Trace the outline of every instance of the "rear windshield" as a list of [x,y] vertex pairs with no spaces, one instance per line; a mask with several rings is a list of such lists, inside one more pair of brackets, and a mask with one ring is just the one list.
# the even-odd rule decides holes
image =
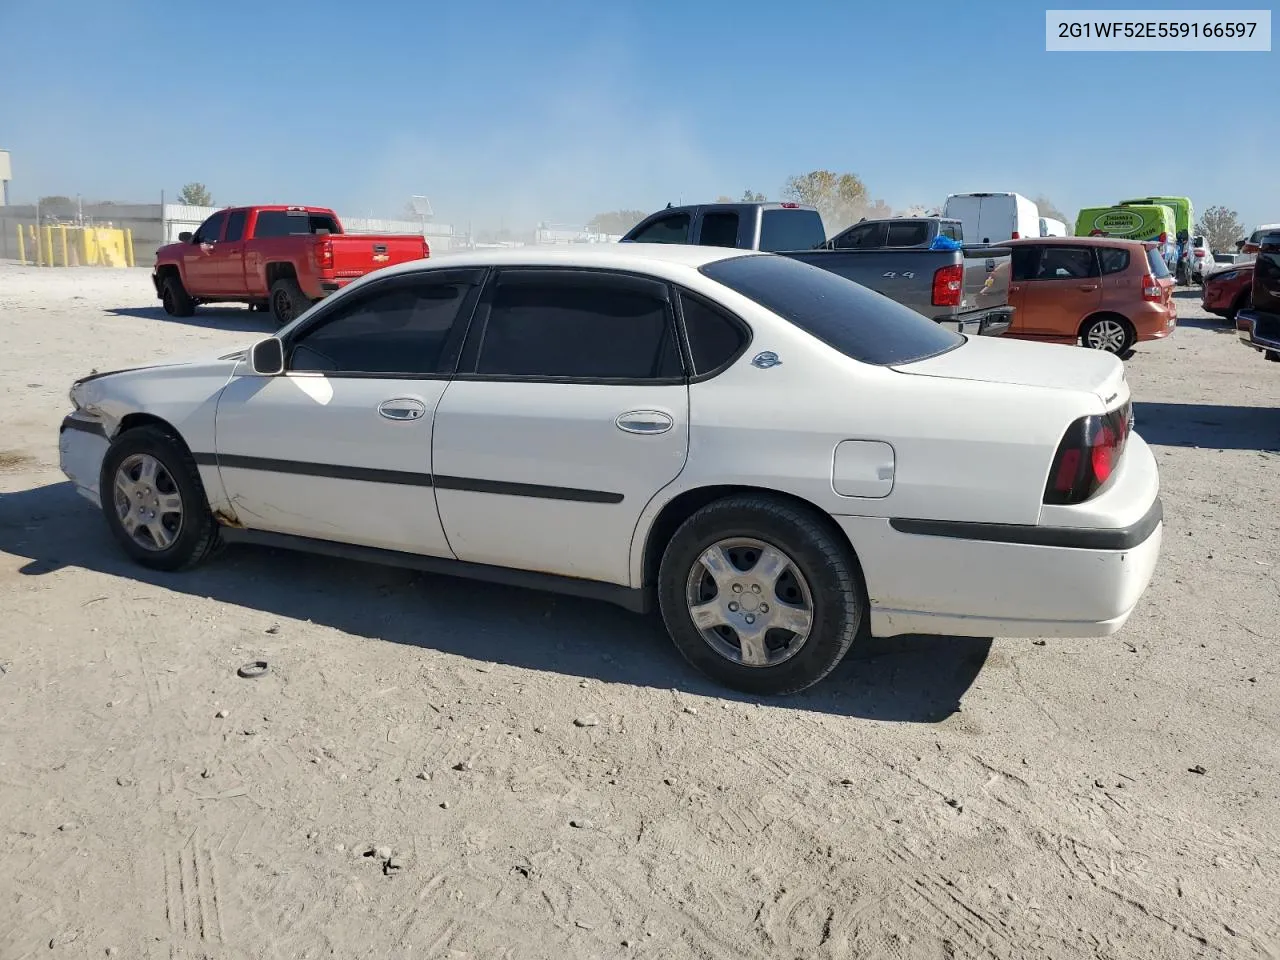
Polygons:
[[1158,247],[1149,247],[1147,250],[1147,257],[1151,274],[1157,279],[1171,276],[1166,263]]
[[814,266],[780,256],[742,256],[706,264],[700,270],[706,276],[743,295],[790,322],[852,359],[876,365],[899,365],[939,355],[963,343],[964,338],[916,312],[854,282]]
[[259,211],[254,233],[256,238],[314,234],[322,230],[336,234],[341,232],[334,218],[330,216],[316,213],[277,211]]
[[768,252],[791,250],[809,250],[820,246],[826,242],[825,230],[819,213],[815,210],[793,209],[767,209],[763,211],[759,249]]

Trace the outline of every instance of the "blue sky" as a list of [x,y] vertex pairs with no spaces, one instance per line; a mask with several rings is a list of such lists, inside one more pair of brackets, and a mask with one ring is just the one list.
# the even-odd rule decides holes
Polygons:
[[[949,192],[1004,190],[1046,195],[1066,211],[1141,194],[1190,195],[1198,211],[1221,202],[1248,223],[1280,219],[1280,176],[1263,164],[1280,146],[1273,110],[1243,82],[1277,74],[1277,53],[1045,53],[1043,5],[1026,2],[721,2],[717,0],[439,4],[414,0],[196,1],[0,0],[5,93],[0,96],[0,146],[13,152],[15,203],[52,193],[121,200],[155,200],[191,179],[207,183],[219,203],[294,202],[330,205],[349,215],[397,215],[411,194],[427,193],[442,221],[525,228],[535,221],[580,222],[598,211],[689,202],[752,188],[777,198],[786,176],[818,168],[853,171],[893,207],[940,204]],[[1213,7],[1165,0],[1164,9]]]

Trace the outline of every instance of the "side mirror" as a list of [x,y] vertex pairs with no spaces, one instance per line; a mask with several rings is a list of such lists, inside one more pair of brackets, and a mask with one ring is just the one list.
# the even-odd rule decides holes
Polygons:
[[190,231],[184,231],[179,233],[178,238],[179,242],[186,243],[190,243],[193,238],[193,233]]
[[254,344],[250,353],[251,368],[256,375],[265,376],[274,376],[283,372],[284,367],[283,342],[277,337],[270,337]]

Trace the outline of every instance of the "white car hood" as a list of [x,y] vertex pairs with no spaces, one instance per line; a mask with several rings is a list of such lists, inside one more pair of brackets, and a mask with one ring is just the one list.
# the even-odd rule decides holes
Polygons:
[[1031,343],[1009,339],[979,336],[968,338],[966,343],[942,355],[912,363],[892,367],[898,372],[906,374],[1017,385],[1088,393],[1097,396],[1108,410],[1129,397],[1123,362],[1117,357],[1103,351],[1065,345]]

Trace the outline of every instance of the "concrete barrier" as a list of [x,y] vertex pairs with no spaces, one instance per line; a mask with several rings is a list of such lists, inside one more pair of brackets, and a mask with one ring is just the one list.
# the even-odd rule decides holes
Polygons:
[[86,227],[63,225],[46,225],[38,228],[35,224],[19,224],[16,229],[18,259],[24,264],[67,267],[84,266],[97,266],[119,268],[131,267],[135,265],[132,231],[128,228]]

